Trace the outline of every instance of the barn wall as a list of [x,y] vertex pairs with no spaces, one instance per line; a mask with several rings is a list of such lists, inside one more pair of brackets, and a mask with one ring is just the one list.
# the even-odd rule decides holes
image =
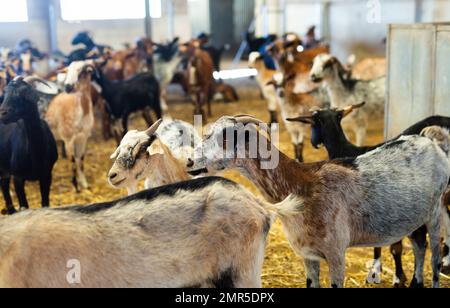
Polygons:
[[0,23],[0,46],[5,47],[13,47],[17,44],[18,38],[32,38],[36,45],[43,50],[48,50],[49,44],[47,30],[47,23],[45,17],[47,13],[47,5],[46,1],[42,1],[28,0],[29,23]]
[[[60,17],[59,1],[55,0],[49,0],[55,3],[57,19],[57,39],[59,47],[63,52],[67,52],[73,49],[70,43],[73,36],[79,31],[88,30],[92,32],[95,39],[98,43],[110,45],[116,48],[122,48],[124,43],[132,43],[137,38],[145,34],[144,20],[117,20],[95,21],[71,22],[63,21]],[[29,38],[33,40],[38,47],[44,50],[49,50],[48,32],[46,15],[48,10],[46,0],[28,0],[29,14],[29,23],[0,23],[0,46],[14,47],[18,39],[23,38]],[[191,36],[191,30],[187,4],[188,0],[174,0],[174,32],[175,36],[179,36],[184,40],[188,40]],[[163,0],[163,17],[152,20],[153,32],[153,36],[156,41],[162,41],[167,39],[168,35],[168,20],[165,15],[167,11],[167,5],[165,0]]]
[[[446,0],[342,0],[313,1],[309,0],[256,0],[255,14],[259,14],[256,25],[258,34],[262,35],[266,32],[282,34],[286,31],[304,34],[311,25],[318,25],[318,33],[327,38],[331,39],[332,52],[340,58],[345,60],[351,53],[360,56],[385,54],[385,46],[383,42],[387,35],[387,25],[393,23],[398,24],[420,22],[440,22],[450,20],[450,1]],[[381,13],[379,21],[375,19],[369,22],[371,15],[370,8],[375,8],[378,2],[380,5]],[[327,20],[324,19],[324,11],[326,7],[325,3],[329,3],[328,7]],[[325,21],[329,21],[329,30],[321,28]],[[267,12],[264,14],[261,8],[264,2],[267,3]]]

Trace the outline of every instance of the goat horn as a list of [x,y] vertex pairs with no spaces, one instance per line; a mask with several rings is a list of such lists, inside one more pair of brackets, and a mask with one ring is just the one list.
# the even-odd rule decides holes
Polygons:
[[252,124],[259,125],[264,124],[264,122],[250,115],[238,115],[233,117],[235,119],[237,123],[248,124]]
[[163,121],[164,120],[160,119],[154,124],[146,131],[144,132],[150,137],[152,137],[156,132],[160,126],[163,122]]
[[24,77],[20,76],[18,76],[14,78],[13,81],[23,81],[24,79]]
[[44,80],[38,77],[30,76],[31,77],[26,77],[23,81],[29,84],[34,87],[35,82],[36,83],[40,83],[46,86],[51,89],[51,86]]
[[353,112],[353,110],[363,107],[366,103],[365,102],[361,102],[363,103],[351,105],[346,107],[343,109],[341,110],[344,112],[344,116],[346,116],[352,112]]

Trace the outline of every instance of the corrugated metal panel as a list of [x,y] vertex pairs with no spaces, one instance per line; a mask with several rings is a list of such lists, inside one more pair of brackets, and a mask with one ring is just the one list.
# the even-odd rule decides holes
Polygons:
[[235,24],[234,33],[234,39],[236,43],[241,42],[243,38],[242,36],[249,28],[254,18],[255,6],[255,0],[234,0],[234,26]]
[[388,49],[389,67],[388,86],[386,112],[386,138],[393,138],[411,125],[429,116],[437,114],[450,116],[450,60],[448,56],[450,49],[450,27],[436,24],[422,24],[418,25],[390,25],[389,30]]
[[440,25],[437,28],[437,32],[436,69],[436,81],[435,108],[434,112],[437,114],[445,114],[450,115],[450,26]]

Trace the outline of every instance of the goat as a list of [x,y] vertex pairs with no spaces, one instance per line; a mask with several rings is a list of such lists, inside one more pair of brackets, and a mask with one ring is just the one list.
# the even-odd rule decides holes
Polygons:
[[175,75],[177,68],[181,61],[178,44],[179,40],[177,37],[173,41],[165,45],[161,44],[155,44],[156,48],[154,51],[153,60],[153,67],[155,75],[160,84],[161,92],[161,105],[164,112],[167,113],[168,109],[167,98],[167,89]]
[[[194,109],[194,115],[202,115],[205,122],[208,116],[212,116],[212,110],[210,93],[213,86],[213,81],[214,65],[212,60],[208,53],[202,50],[199,46],[199,42],[194,40],[181,46],[181,52],[187,59],[188,64],[187,66],[186,75],[189,86],[189,93],[193,98],[195,108]],[[207,111],[206,113],[203,106],[207,105]]]
[[268,103],[268,108],[270,116],[270,125],[278,123],[277,102],[276,91],[273,86],[269,84],[273,79],[278,72],[275,70],[269,69],[265,66],[264,59],[259,52],[252,52],[249,57],[249,67],[257,70],[258,74],[257,73],[256,79],[264,97]]
[[370,81],[363,81],[350,79],[347,72],[338,59],[328,54],[322,54],[315,58],[313,67],[310,73],[311,81],[318,83],[323,83],[327,89],[331,100],[332,107],[338,108],[342,108],[362,102],[367,102],[364,108],[360,109],[349,117],[347,121],[355,132],[356,136],[356,144],[361,147],[365,142],[368,126],[369,116],[381,117],[384,112],[384,107],[386,87],[386,78],[384,77]]
[[[323,144],[327,150],[330,159],[342,159],[348,157],[358,157],[385,145],[387,142],[374,146],[362,147],[358,147],[350,143],[345,135],[341,125],[342,120],[358,109],[363,107],[365,103],[349,106],[342,109],[323,109],[315,111],[311,114],[302,116],[294,119],[287,119],[290,121],[300,122],[306,125],[312,125],[311,143],[317,149]],[[438,125],[444,128],[450,128],[450,118],[442,117],[430,117],[416,124],[394,139],[395,140],[403,136],[419,135],[424,129],[431,126]],[[391,252],[395,260],[396,270],[394,280],[394,287],[399,288],[404,287],[407,279],[402,264],[402,258],[403,246],[401,241],[391,247]],[[382,253],[381,248],[376,248],[373,266],[369,274],[367,281],[370,283],[381,283],[381,257]]]
[[[94,125],[94,109],[92,100],[91,87],[92,74],[96,73],[96,68],[89,62],[80,61],[82,62],[74,62],[69,66],[68,75],[66,82],[66,88],[68,93],[63,93],[54,98],[47,111],[46,118],[56,139],[64,142],[64,147],[68,157],[73,162],[73,173],[72,182],[77,192],[80,192],[79,185],[84,189],[88,189],[88,183],[84,171],[84,161],[86,150],[88,140],[91,136]],[[76,79],[71,78],[76,75]]]
[[328,104],[324,102],[325,95],[321,96],[322,93],[321,88],[315,89],[305,93],[296,93],[294,92],[296,85],[296,75],[284,76],[280,73],[274,76],[273,80],[268,83],[275,87],[277,95],[277,99],[285,125],[291,137],[292,143],[294,146],[295,157],[298,162],[303,162],[304,139],[307,134],[308,126],[302,123],[296,123],[285,120],[291,118],[303,112],[307,112],[312,109],[322,108],[324,106]]
[[352,63],[353,61],[349,61],[349,69],[351,72],[351,77],[357,80],[363,80],[368,81],[373,80],[387,76],[387,59],[383,57],[372,57],[370,58],[366,58],[356,63]]
[[9,189],[11,177],[14,177],[15,190],[19,200],[20,209],[29,209],[25,191],[25,181],[39,181],[42,207],[48,207],[50,203],[49,197],[52,179],[52,171],[58,157],[56,142],[46,122],[40,119],[37,104],[39,98],[38,94],[34,89],[37,83],[46,83],[42,80],[34,77],[23,78],[18,77],[5,88],[5,97],[0,109],[0,182],[8,213],[13,215],[16,211],[11,198]]
[[[0,219],[0,287],[65,288],[73,287],[90,288],[212,288],[262,288],[261,275],[267,236],[272,223],[277,215],[293,215],[298,211],[296,198],[287,198],[283,203],[272,205],[255,197],[241,186],[225,179],[209,177],[175,184],[147,191],[116,201],[93,205],[31,211],[6,218]],[[71,276],[67,274],[67,265],[72,263],[80,265],[79,272]]]
[[[445,233],[444,240],[444,244],[442,266],[442,274],[450,274],[450,209],[450,181],[449,186],[447,191],[443,198],[443,207],[442,211],[443,213],[442,217],[443,229]],[[422,135],[431,138],[435,139],[439,141],[439,146],[443,148],[446,152],[450,161],[450,139],[445,137],[448,130],[443,132],[440,126],[435,125],[426,128],[422,131]],[[447,123],[450,124],[449,118],[445,118]]]
[[198,41],[199,39],[201,49],[207,52],[210,56],[214,64],[214,70],[219,72],[221,69],[221,64],[223,53],[231,47],[229,45],[225,45],[220,48],[218,48],[210,44],[210,35],[206,33],[202,33],[197,36]]
[[261,37],[257,38],[254,33],[248,32],[247,32],[245,38],[249,52],[250,53],[255,52],[259,52],[263,46],[271,43],[277,40],[278,36],[274,34],[270,35],[266,37]]
[[[267,141],[253,126],[247,127],[243,125],[263,122],[249,116],[223,117],[213,125],[204,139],[202,146],[197,149],[193,170],[200,168],[219,170],[237,168],[256,185],[270,202],[282,200],[292,193],[302,201],[303,212],[295,216],[281,219],[288,238],[295,252],[304,257],[309,287],[319,287],[320,260],[324,259],[329,263],[332,287],[343,287],[345,276],[345,253],[349,247],[374,247],[392,244],[411,234],[423,225],[427,226],[431,242],[433,277],[433,287],[439,287],[440,251],[440,226],[441,200],[449,182],[450,172],[449,162],[443,150],[430,139],[418,136],[403,137],[376,150],[359,157],[311,164],[300,164],[290,159],[272,145],[272,152],[263,153],[260,146],[256,153],[249,153],[258,143],[267,145]],[[416,257],[416,266],[413,286],[423,286],[423,269],[426,246],[419,237],[411,236]],[[267,161],[278,162],[277,166],[262,168]],[[236,135],[243,137],[236,140]]]
[[113,52],[107,64],[103,70],[106,77],[107,78],[112,81],[129,79],[139,73],[149,72],[151,70],[151,66],[153,50],[153,44],[151,40],[147,38],[141,38],[136,43],[135,47],[120,51]]
[[116,188],[127,188],[129,196],[137,192],[137,184],[141,181],[145,179],[145,188],[157,187],[187,180],[191,178],[186,169],[186,165],[193,158],[194,144],[201,144],[201,138],[193,126],[187,123],[180,121],[164,121],[160,120],[155,125],[145,132],[133,131],[128,132],[115,152],[111,157],[115,162],[109,173],[108,178],[110,184]]
[[80,44],[84,45],[86,47],[79,49],[75,50],[65,57],[65,64],[69,65],[73,62],[83,61],[93,59],[99,58],[99,57],[104,55],[108,50],[113,50],[110,46],[99,45],[94,42],[90,34],[86,31],[83,31],[76,34],[72,41],[73,46]]
[[277,63],[277,65],[285,75],[307,73],[310,71],[316,57],[321,54],[330,52],[330,47],[326,45],[317,46],[316,48],[305,50],[302,45],[302,41],[297,36],[289,35],[282,40],[275,42],[267,48],[267,53],[273,57]]
[[220,100],[221,99],[226,103],[238,102],[240,99],[239,95],[236,89],[232,85],[224,83],[225,82],[213,82],[213,84],[211,90],[210,99],[213,100],[215,96],[220,96]]
[[150,127],[153,123],[149,110],[154,111],[158,119],[162,118],[162,111],[160,101],[160,87],[158,82],[152,73],[142,73],[137,75],[130,79],[123,81],[109,81],[99,69],[98,74],[95,79],[102,88],[102,95],[106,102],[107,110],[113,121],[117,121],[117,119],[121,119],[123,131],[122,134],[114,133],[118,143],[128,131],[128,122],[130,114],[142,110],[144,118]]

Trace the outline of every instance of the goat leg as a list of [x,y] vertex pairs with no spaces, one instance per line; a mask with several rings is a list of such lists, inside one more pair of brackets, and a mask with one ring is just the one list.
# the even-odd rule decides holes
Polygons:
[[66,147],[64,141],[61,141],[61,149],[62,157],[63,159],[67,159],[68,156],[67,155]]
[[203,100],[206,102],[208,111],[208,117],[212,117],[213,116],[212,107],[212,100],[209,96],[209,90],[205,90],[203,94]]
[[303,153],[304,147],[303,143],[299,143],[301,144],[294,144],[295,152],[295,157],[297,161],[298,162],[302,163],[304,162]]
[[[440,211],[438,211],[427,225],[430,241],[430,248],[432,255],[432,270],[433,274],[432,285],[433,288],[440,288],[441,259],[441,233],[440,220],[441,218]],[[440,207],[437,208],[440,209]]]
[[381,282],[382,266],[381,262],[382,252],[382,248],[376,247],[378,248],[374,248],[374,261],[371,269],[368,274],[367,283],[372,284],[380,284]]
[[51,174],[44,177],[40,180],[40,186],[41,200],[42,206],[43,208],[48,207],[50,206],[50,202],[49,198],[51,185],[52,181],[52,177]]
[[444,234],[444,247],[443,252],[442,269],[442,273],[446,275],[450,275],[450,209],[448,208],[450,200],[450,191],[448,191],[444,199],[444,206],[442,210],[442,215]]
[[415,265],[414,276],[412,281],[409,288],[424,288],[424,266],[426,253],[427,243],[427,231],[425,227],[423,227],[411,234],[410,238],[413,248],[415,259]]
[[121,139],[122,138],[127,134],[128,130],[128,119],[129,115],[127,112],[122,118],[122,125],[123,131],[122,135]]
[[270,121],[269,126],[271,126],[273,124],[278,124],[278,115],[277,111],[270,111]]
[[7,214],[11,215],[15,213],[16,213],[16,211],[13,205],[13,202],[11,197],[9,187],[10,189],[10,177],[1,177],[1,179],[0,179],[2,191],[6,205],[6,208]]
[[330,275],[332,288],[344,288],[345,276],[346,265],[345,260],[345,252],[334,251],[330,251],[326,258],[329,265]]
[[154,123],[153,119],[150,113],[150,111],[148,107],[146,107],[142,112],[143,117],[146,122],[148,127],[151,127]]
[[450,247],[445,244],[444,243],[443,256],[443,260],[442,273],[445,275],[450,275]]
[[18,178],[15,177],[14,180],[14,184],[17,196],[19,201],[21,211],[22,210],[29,209],[29,205],[26,197],[25,188],[25,180]]
[[401,241],[391,246],[390,249],[392,255],[395,261],[395,268],[396,266],[395,273],[394,282],[393,284],[394,288],[405,288],[406,286],[407,278],[403,268],[402,260],[403,250],[403,244]]
[[316,261],[305,259],[304,262],[305,267],[307,276],[307,288],[320,288],[320,261]]
[[72,179],[72,183],[77,193],[79,193],[81,192],[78,185],[77,174],[77,170],[75,157],[72,157],[72,168],[73,174]]

